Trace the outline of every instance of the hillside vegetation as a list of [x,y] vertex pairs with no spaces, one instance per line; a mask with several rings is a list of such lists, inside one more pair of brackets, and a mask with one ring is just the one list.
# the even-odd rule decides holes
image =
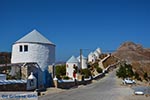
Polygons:
[[0,64],[4,64],[12,62],[10,61],[11,59],[11,53],[9,52],[0,52]]

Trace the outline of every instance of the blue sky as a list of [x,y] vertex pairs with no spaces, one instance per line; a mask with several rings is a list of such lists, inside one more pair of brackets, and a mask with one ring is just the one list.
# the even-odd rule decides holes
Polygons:
[[99,47],[104,51],[107,50],[116,50],[123,42],[128,41],[132,41],[136,43],[142,44],[144,47],[149,48],[150,46],[150,1],[148,0],[0,0],[0,51],[11,51],[11,47],[14,42],[22,37],[34,29],[36,29],[52,42],[56,44],[56,57],[57,61],[60,60],[66,60],[72,55],[78,56],[80,47],[81,48],[89,50],[83,50],[83,53],[87,54],[89,52]]

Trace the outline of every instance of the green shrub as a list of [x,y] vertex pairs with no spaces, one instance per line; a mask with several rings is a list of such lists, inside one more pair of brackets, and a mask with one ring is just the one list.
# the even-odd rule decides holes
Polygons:
[[89,78],[91,75],[91,71],[88,69],[83,69],[82,68],[81,73],[85,78]]
[[94,68],[97,68],[99,66],[98,62],[97,62],[93,64]]
[[68,76],[64,76],[63,79],[69,80],[69,77]]
[[77,73],[78,71],[78,67],[76,66],[72,67],[74,68],[74,72]]
[[102,73],[102,69],[100,67],[96,67],[96,71],[99,73]]
[[58,80],[62,79],[60,75],[56,74],[57,79],[60,79]]
[[57,65],[59,66],[55,66],[55,73],[57,78],[60,79],[61,79],[61,76],[65,76],[66,74],[66,65]]
[[134,73],[132,69],[132,66],[127,64],[123,64],[125,65],[121,65],[119,69],[116,71],[116,75],[120,78],[124,78],[123,79],[127,77],[133,77],[134,75]]

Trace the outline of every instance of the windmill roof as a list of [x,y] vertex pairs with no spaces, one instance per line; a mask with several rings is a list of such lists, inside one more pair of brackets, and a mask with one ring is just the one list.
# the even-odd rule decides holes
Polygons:
[[35,29],[29,33],[14,43],[40,43],[51,44],[55,45],[54,44],[42,35],[36,30]]
[[66,62],[69,63],[78,63],[79,61],[73,56]]

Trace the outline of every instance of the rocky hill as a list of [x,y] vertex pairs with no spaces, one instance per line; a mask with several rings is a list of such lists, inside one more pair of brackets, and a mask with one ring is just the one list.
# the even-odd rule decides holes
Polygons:
[[126,42],[122,44],[117,50],[117,51],[112,54],[113,55],[121,59],[122,60],[128,61],[126,62],[132,64],[134,70],[140,74],[142,76],[145,74],[143,73],[148,73],[150,76],[150,48],[144,48],[142,45],[133,43],[134,42]]

